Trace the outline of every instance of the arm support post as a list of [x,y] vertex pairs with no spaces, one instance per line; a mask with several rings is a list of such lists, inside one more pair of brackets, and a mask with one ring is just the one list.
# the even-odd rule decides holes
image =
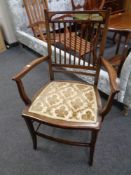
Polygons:
[[116,83],[117,78],[117,74],[114,68],[113,67],[107,60],[103,59],[101,60],[103,65],[107,71],[109,75],[109,76],[111,91],[107,101],[101,112],[101,114],[103,117],[104,120],[104,116],[110,111],[112,104],[113,99],[116,93],[119,91],[117,81]]

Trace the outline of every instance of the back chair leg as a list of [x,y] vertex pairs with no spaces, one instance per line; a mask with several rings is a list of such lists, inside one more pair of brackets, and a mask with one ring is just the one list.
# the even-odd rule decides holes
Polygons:
[[92,166],[93,165],[93,161],[95,146],[98,133],[98,131],[92,131],[91,136],[91,140],[90,145],[91,143],[90,147],[90,151],[89,160],[89,165]]
[[32,121],[32,120],[26,117],[24,117],[24,119],[26,123],[30,133],[33,143],[33,149],[36,150],[37,148],[37,139],[34,128]]

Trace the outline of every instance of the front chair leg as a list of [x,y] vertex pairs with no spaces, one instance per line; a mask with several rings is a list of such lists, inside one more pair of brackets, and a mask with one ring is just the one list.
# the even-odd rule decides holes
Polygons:
[[36,151],[37,147],[37,139],[34,128],[32,121],[32,120],[24,116],[24,119],[26,123],[30,133],[33,143],[33,149],[35,149]]
[[92,166],[93,165],[93,161],[95,146],[98,133],[98,131],[92,131],[91,136],[91,140],[90,145],[91,143],[90,147],[90,151],[89,160],[89,165]]

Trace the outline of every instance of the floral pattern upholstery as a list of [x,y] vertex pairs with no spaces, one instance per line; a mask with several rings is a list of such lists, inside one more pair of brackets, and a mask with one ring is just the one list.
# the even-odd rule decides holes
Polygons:
[[83,122],[96,123],[97,119],[97,112],[98,114],[97,103],[94,88],[92,85],[85,84],[73,82],[61,82],[53,81],[46,86],[37,97],[32,104],[29,109],[29,112],[41,115],[42,116],[69,121],[79,122]]

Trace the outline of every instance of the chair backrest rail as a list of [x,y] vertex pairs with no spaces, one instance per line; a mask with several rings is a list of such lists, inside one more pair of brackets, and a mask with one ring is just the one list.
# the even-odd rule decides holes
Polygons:
[[[67,72],[71,72],[67,68],[72,68],[71,73],[74,69],[74,73],[77,73],[87,75],[91,74],[90,75],[95,77],[96,85],[97,83],[100,69],[101,65],[101,61],[100,61],[104,51],[105,42],[107,29],[108,20],[109,16],[109,12],[104,10],[82,11],[68,11],[49,12],[49,11],[45,9],[46,25],[47,30],[48,48],[49,54],[52,58],[50,63],[52,68],[51,71],[53,72],[54,71],[53,67],[55,67],[55,72],[57,71],[56,68],[66,68],[66,70],[66,71],[63,69],[59,71]],[[82,71],[87,69],[89,70],[93,70],[96,72],[94,73],[88,73]],[[53,51],[52,48],[52,40],[54,41],[53,44]],[[76,69],[80,69],[77,72]],[[52,29],[49,27],[52,26]]]

